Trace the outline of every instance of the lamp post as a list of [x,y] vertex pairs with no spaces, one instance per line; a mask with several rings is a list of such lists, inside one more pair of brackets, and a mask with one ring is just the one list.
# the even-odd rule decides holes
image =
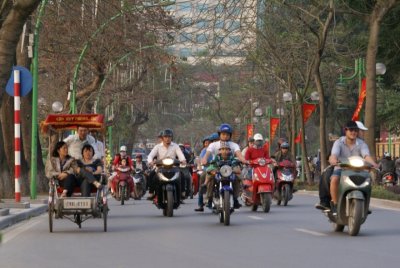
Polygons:
[[[300,140],[296,147],[296,156],[299,152],[302,158],[301,163],[302,166],[301,171],[301,180],[304,181],[305,162],[307,159],[307,151],[305,142],[305,122],[311,114],[313,110],[307,110],[309,111],[308,115],[304,115],[303,104],[311,104],[316,105],[319,101],[319,93],[315,91],[310,94],[310,97],[304,97],[298,98],[297,103],[292,101],[292,94],[289,92],[284,92],[283,97],[284,102],[291,105],[292,113],[292,124],[293,128],[292,129],[296,130],[296,123],[294,113],[294,107],[296,103],[300,106],[300,127],[301,131],[300,136]],[[309,169],[307,165],[307,173],[309,173]],[[294,148],[293,144],[291,148]],[[295,140],[293,138],[292,142]]]

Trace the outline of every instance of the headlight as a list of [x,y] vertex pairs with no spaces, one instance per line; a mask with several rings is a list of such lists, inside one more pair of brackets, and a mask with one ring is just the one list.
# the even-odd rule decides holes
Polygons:
[[351,166],[356,167],[362,167],[366,164],[364,164],[364,160],[361,157],[357,156],[352,156],[350,157],[349,158],[349,162]]
[[227,177],[231,175],[232,173],[232,167],[231,167],[227,165],[223,165],[220,169],[220,173],[223,177]]
[[263,158],[258,161],[258,162],[260,166],[264,166],[266,164],[266,160]]
[[162,160],[162,164],[166,166],[170,166],[173,165],[174,161],[174,160],[170,158],[167,158]]

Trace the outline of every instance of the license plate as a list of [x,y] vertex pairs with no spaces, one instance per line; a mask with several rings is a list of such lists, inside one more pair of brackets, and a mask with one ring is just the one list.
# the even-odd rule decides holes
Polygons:
[[90,209],[91,207],[91,199],[65,199],[63,205],[64,205],[64,209]]

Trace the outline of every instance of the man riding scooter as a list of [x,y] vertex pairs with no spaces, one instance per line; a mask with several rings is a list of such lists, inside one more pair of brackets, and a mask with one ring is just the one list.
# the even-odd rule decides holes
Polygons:
[[341,158],[347,158],[351,156],[360,156],[363,158],[374,167],[377,168],[378,166],[370,155],[369,149],[367,144],[362,140],[356,137],[359,130],[357,124],[353,121],[348,121],[345,126],[345,135],[336,140],[332,148],[331,154],[329,160],[330,165],[334,166],[332,175],[330,177],[330,182],[324,184],[330,185],[329,190],[324,189],[324,193],[330,193],[331,198],[331,202],[327,204],[327,200],[329,200],[329,196],[320,196],[320,203],[316,205],[316,209],[331,210],[333,216],[337,215],[338,188],[339,184],[339,180],[341,173],[341,168],[337,164]]

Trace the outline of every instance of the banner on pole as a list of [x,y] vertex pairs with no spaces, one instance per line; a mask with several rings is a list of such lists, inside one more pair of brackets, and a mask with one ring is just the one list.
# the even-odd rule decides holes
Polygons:
[[254,125],[252,124],[247,124],[247,139],[250,139],[248,138],[253,137],[254,133]]
[[361,82],[361,86],[360,93],[358,101],[356,108],[352,117],[352,121],[358,121],[359,119],[359,114],[362,108],[364,100],[366,96],[366,80],[364,77]]
[[276,132],[280,123],[280,119],[278,118],[271,117],[270,120],[270,140],[271,142],[274,138],[276,134]]

